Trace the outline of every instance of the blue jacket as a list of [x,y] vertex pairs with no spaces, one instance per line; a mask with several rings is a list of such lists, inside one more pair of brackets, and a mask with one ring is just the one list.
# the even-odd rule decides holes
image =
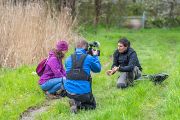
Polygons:
[[[68,80],[68,79],[64,81],[64,87],[67,92],[73,94],[83,94],[90,93],[91,91],[91,85],[89,81],[83,80]],[[90,75],[90,71],[97,73],[101,71],[101,66],[98,56],[94,56],[88,55],[87,56],[84,61],[83,66],[83,70],[89,75]],[[66,73],[67,73],[71,70],[72,64],[72,59],[70,55],[66,60],[65,63]],[[81,53],[82,54],[86,54],[86,51],[85,50],[81,48],[77,48],[75,52],[76,56],[77,54],[77,59],[80,58]]]

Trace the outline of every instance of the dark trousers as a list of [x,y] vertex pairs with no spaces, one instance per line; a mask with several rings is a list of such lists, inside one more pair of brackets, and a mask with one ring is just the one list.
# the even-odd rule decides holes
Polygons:
[[85,109],[86,110],[91,109],[95,109],[96,107],[96,102],[94,97],[92,93],[85,94],[79,95],[72,95],[68,93],[67,92],[67,97],[71,99],[74,99],[75,100],[75,104],[76,104],[78,109]]
[[135,66],[132,72],[121,72],[121,74],[118,79],[117,82],[117,87],[120,88],[125,88],[129,85],[133,85],[133,81],[139,78],[140,76],[141,78],[141,72],[137,66]]

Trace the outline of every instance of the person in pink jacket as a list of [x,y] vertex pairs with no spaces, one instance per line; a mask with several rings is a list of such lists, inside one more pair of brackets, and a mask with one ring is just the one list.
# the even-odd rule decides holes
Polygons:
[[68,43],[65,41],[61,41],[63,40],[59,41],[58,41],[56,45],[56,48],[50,51],[49,54],[46,64],[45,69],[42,76],[40,77],[39,84],[41,88],[45,93],[47,96],[48,97],[54,99],[52,98],[57,98],[56,93],[58,92],[56,91],[61,91],[63,88],[62,83],[66,78],[66,73],[62,63],[62,59],[63,59],[65,55],[68,50]]

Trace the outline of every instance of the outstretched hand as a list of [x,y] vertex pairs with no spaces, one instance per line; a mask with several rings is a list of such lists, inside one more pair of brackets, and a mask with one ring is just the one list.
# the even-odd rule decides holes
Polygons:
[[106,71],[106,74],[110,76],[111,75],[115,73],[115,72],[119,70],[119,67],[113,67],[112,70],[110,70]]
[[106,74],[110,76],[111,75],[115,72],[113,70],[109,70],[105,72],[107,73]]
[[115,72],[119,70],[119,67],[116,67],[116,66],[111,69]]

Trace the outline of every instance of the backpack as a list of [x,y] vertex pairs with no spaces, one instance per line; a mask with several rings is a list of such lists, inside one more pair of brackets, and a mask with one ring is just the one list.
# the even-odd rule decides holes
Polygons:
[[83,54],[81,55],[79,60],[75,59],[77,58],[76,54],[72,54],[71,56],[72,62],[72,66],[71,70],[67,73],[67,79],[72,80],[83,80],[90,81],[91,76],[86,73],[83,69],[83,65],[84,61],[87,56],[87,54]]
[[48,58],[46,58],[42,60],[38,65],[36,69],[36,72],[38,76],[42,76],[43,73],[45,69],[46,64],[48,60]]

